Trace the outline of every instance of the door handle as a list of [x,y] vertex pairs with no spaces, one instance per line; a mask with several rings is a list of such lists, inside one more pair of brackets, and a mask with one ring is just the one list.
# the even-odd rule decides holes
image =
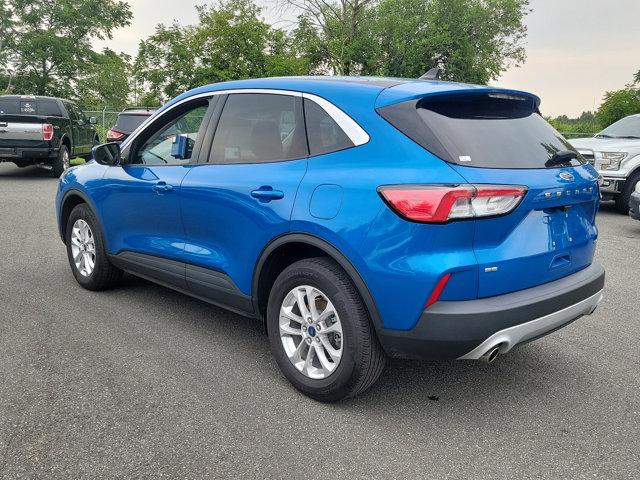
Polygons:
[[173,186],[163,181],[156,183],[152,188],[156,193],[160,194],[170,192],[173,190]]
[[252,191],[251,194],[252,197],[257,199],[261,202],[265,203],[269,202],[273,200],[278,200],[284,198],[284,192],[279,190],[275,190],[270,186],[261,186],[260,188]]

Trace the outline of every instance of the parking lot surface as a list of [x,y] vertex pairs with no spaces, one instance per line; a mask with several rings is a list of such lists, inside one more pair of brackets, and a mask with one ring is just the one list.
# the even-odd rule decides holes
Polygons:
[[279,373],[260,324],[131,276],[116,290],[100,293],[84,291],[74,281],[56,227],[53,201],[57,183],[44,172],[0,163],[0,478],[470,478],[582,478],[623,479],[640,477],[640,224],[604,205],[599,215],[600,235],[597,258],[607,268],[606,296],[596,312],[553,334],[516,349],[489,365],[466,362],[431,363],[391,361],[377,384],[364,395],[339,404],[323,405],[298,394]]

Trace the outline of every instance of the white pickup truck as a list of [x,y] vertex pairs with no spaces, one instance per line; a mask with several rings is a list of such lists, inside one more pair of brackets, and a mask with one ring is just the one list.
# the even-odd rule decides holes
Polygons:
[[603,200],[614,199],[619,210],[627,214],[630,208],[630,198],[640,181],[640,114],[635,114],[624,118],[608,127],[591,138],[581,138],[570,140],[571,144],[595,167],[603,178],[601,189]]

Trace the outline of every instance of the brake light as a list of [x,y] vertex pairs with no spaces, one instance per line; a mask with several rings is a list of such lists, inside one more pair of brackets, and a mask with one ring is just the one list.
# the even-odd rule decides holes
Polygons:
[[520,186],[488,185],[457,185],[453,186],[439,185],[405,185],[380,187],[379,192],[390,207],[402,217],[413,221],[431,223],[444,223],[452,220],[498,216],[506,214],[514,210],[519,205],[528,188]]
[[51,141],[53,137],[54,133],[54,129],[52,124],[43,124],[42,127],[42,132],[43,140],[46,141]]
[[107,133],[107,138],[110,139],[114,140],[118,140],[122,139],[125,135],[124,133],[114,130],[109,130]]

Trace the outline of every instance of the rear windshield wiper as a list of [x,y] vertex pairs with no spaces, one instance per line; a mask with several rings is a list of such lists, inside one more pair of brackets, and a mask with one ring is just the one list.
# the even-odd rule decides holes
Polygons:
[[579,155],[577,152],[569,150],[563,150],[557,152],[545,163],[545,167],[550,168],[560,164],[570,164],[571,160],[576,159]]
[[608,139],[614,138],[618,138],[616,137],[611,135],[605,134],[598,134],[594,136],[597,138],[610,138]]

